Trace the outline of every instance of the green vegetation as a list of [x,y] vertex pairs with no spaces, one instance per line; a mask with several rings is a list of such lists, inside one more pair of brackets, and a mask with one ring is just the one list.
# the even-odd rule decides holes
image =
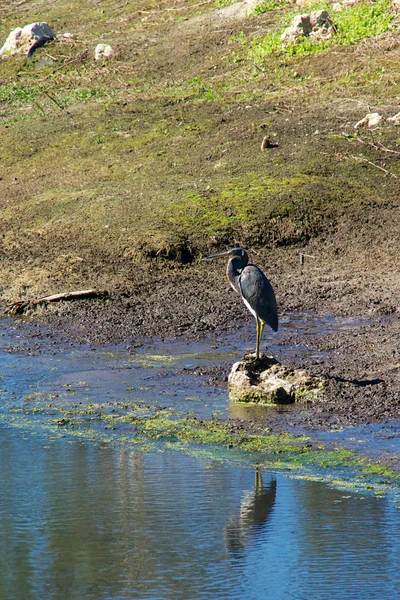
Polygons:
[[216,416],[204,419],[163,408],[155,408],[139,402],[109,402],[102,404],[81,402],[74,405],[70,402],[72,390],[68,390],[68,402],[63,402],[63,394],[48,395],[41,393],[35,393],[25,397],[23,406],[10,408],[9,415],[3,414],[2,419],[8,426],[22,427],[45,432],[51,436],[66,435],[99,441],[133,445],[145,449],[166,446],[192,451],[202,447],[216,456],[221,449],[239,454],[244,458],[277,468],[289,468],[294,471],[312,468],[329,477],[334,473],[354,481],[353,485],[360,488],[395,484],[400,477],[386,466],[359,456],[356,452],[335,446],[325,447],[312,441],[308,436],[282,432],[277,434],[261,430],[252,430],[252,425],[221,420]]
[[[281,40],[281,32],[290,25],[293,18],[299,11],[286,13],[279,19],[280,31],[273,30],[265,36],[259,36],[249,42],[243,35],[236,38],[259,64],[270,54],[280,54],[294,57],[323,51],[331,47],[352,45],[361,40],[378,37],[391,29],[395,19],[390,0],[378,0],[372,3],[359,3],[332,14],[331,5],[324,2],[318,2],[308,7],[308,11],[326,9],[334,23],[337,33],[329,39],[321,40],[311,37],[303,37],[296,43],[283,44]],[[268,2],[260,5],[256,10],[256,14],[269,11],[274,9],[274,2]]]
[[292,5],[288,2],[282,2],[278,0],[267,0],[258,4],[255,8],[253,12],[254,15],[259,15],[272,12],[281,9],[286,9]]
[[362,39],[377,37],[390,30],[395,20],[395,15],[391,8],[391,2],[387,0],[377,0],[377,2],[356,4],[348,9],[337,13],[334,18],[338,33],[336,40],[338,44],[350,45],[355,43]]

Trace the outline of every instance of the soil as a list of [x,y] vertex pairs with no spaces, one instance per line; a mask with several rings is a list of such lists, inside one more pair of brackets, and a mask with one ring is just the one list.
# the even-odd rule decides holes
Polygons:
[[[291,366],[308,368],[312,373],[327,378],[327,387],[316,403],[301,406],[300,410],[266,411],[262,423],[280,431],[289,425],[316,428],[335,428],[345,425],[400,419],[400,274],[395,270],[373,271],[360,261],[359,246],[354,254],[348,247],[345,260],[339,260],[317,242],[301,250],[313,258],[307,258],[301,266],[298,254],[284,248],[273,251],[258,250],[255,260],[268,273],[276,292],[280,314],[290,320],[290,314],[311,313],[354,317],[354,325],[334,333],[318,334],[287,329],[281,342],[286,347],[306,346],[314,350],[311,358],[280,355],[280,361]],[[40,320],[50,326],[54,336],[92,344],[108,344],[124,341],[128,349],[142,343],[144,338],[199,338],[221,336],[228,332],[243,336],[242,327],[245,322],[252,322],[252,317],[242,303],[240,297],[229,288],[225,278],[225,263],[208,261],[158,274],[151,283],[134,291],[122,290],[113,292],[108,299],[61,303],[42,310]],[[209,374],[210,384],[225,385],[230,364],[215,367]],[[374,243],[373,231],[365,231],[359,235],[369,243]],[[274,336],[273,331],[264,334],[264,344]],[[246,342],[251,351],[254,340],[252,333]],[[365,317],[360,325],[355,317]]]

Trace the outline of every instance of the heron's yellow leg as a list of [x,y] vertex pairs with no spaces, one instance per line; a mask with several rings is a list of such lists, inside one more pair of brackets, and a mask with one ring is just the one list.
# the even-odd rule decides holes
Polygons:
[[260,337],[260,322],[257,316],[256,319],[256,359],[260,358],[259,357],[259,353]]
[[259,328],[259,348],[260,346],[262,337],[265,325],[265,322],[261,320],[260,319]]
[[256,494],[258,494],[262,493],[263,489],[263,484],[262,475],[260,471],[259,467],[256,467],[255,486],[255,490]]

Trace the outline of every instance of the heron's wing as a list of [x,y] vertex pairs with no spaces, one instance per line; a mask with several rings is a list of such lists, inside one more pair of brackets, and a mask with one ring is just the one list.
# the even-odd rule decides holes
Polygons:
[[274,331],[278,331],[278,322],[277,305],[274,291],[269,281],[262,271],[256,265],[247,265],[241,273],[239,283],[242,297],[246,305],[254,315],[269,325]]

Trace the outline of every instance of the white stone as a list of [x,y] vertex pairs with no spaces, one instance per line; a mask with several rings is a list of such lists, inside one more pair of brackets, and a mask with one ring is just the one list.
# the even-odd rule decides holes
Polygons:
[[362,126],[366,126],[369,128],[374,127],[378,125],[382,118],[380,114],[378,113],[368,113],[364,118],[359,121],[354,125],[354,129],[356,129]]
[[27,25],[22,28],[19,27],[11,31],[6,41],[0,50],[0,56],[12,56],[18,54],[27,53],[34,40],[38,39],[44,36],[55,37],[55,34],[51,27],[45,22],[36,22]]
[[398,113],[397,113],[391,117],[387,118],[387,121],[396,123],[396,122],[400,121],[400,112]]
[[267,404],[284,404],[303,400],[314,400],[318,395],[324,384],[322,379],[311,375],[306,370],[290,369],[276,362],[273,358],[262,355],[258,361],[247,358],[234,364],[228,378],[229,398],[236,402],[249,402]]
[[284,42],[298,42],[301,37],[311,36],[318,39],[329,39],[336,30],[326,10],[319,10],[306,14],[296,15],[293,20],[291,25],[285,30],[281,36],[281,40]]
[[109,45],[100,43],[96,46],[95,51],[95,60],[98,61],[104,59],[110,59],[114,57],[114,52],[111,46]]
[[231,399],[235,401],[241,401],[261,403],[288,403],[294,401],[294,389],[293,385],[283,380],[275,373],[270,374],[268,378],[264,376],[258,384],[253,383],[248,371],[243,370],[243,362],[236,362],[233,366],[228,378],[228,384]]

